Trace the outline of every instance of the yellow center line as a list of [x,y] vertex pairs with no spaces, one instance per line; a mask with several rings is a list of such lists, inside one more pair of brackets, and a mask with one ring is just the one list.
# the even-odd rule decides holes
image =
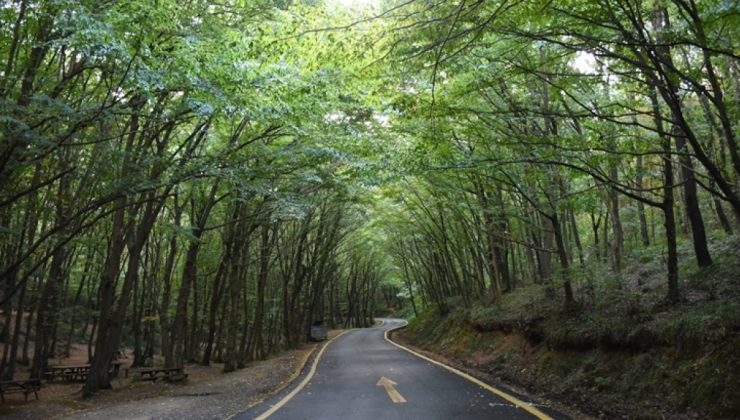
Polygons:
[[298,386],[267,411],[256,418],[256,420],[262,420],[266,419],[281,408],[304,388],[308,384],[315,374],[318,364],[326,348],[335,340],[351,330],[347,330],[339,334],[327,342],[318,353],[306,377],[302,380]]
[[541,420],[552,420],[551,417],[530,404],[519,399],[484,382],[470,375],[455,368],[439,362],[392,341],[388,336],[389,331],[403,327],[408,323],[385,331],[384,336],[385,340],[391,344],[403,350],[449,371],[468,380],[515,405],[516,407],[521,408]]

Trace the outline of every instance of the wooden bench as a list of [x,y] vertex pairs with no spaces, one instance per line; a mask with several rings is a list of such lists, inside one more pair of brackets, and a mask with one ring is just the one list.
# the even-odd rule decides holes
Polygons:
[[139,380],[150,380],[154,382],[160,379],[164,379],[170,382],[182,381],[186,379],[188,375],[185,373],[183,368],[179,367],[173,368],[149,368],[137,370]]
[[37,400],[38,398],[38,392],[41,388],[41,379],[28,379],[30,380],[8,381],[4,381],[0,382],[0,399],[4,404],[5,400],[4,396],[7,393],[23,393],[25,401],[27,401],[29,393],[33,392]]

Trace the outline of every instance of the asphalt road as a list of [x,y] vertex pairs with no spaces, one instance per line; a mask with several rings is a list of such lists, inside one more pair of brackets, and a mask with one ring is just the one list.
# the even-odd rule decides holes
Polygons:
[[[502,419],[568,418],[536,404],[529,405],[535,414],[515,405],[510,399],[522,401],[522,396],[510,396],[508,400],[481,386],[440,366],[416,356],[393,345],[384,338],[385,331],[403,326],[403,320],[385,319],[382,327],[353,330],[338,337],[328,345],[320,356],[313,377],[306,371],[293,385],[277,396],[236,417],[240,419],[264,418],[293,420],[300,419],[366,419],[370,420],[395,419]],[[305,387],[300,388],[301,378],[306,381]]]

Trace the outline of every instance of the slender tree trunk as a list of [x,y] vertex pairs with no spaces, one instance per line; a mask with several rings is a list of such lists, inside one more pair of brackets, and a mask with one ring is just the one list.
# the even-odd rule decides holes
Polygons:
[[[679,301],[678,270],[678,260],[676,227],[674,211],[674,193],[673,186],[674,180],[673,169],[671,136],[661,134],[661,145],[663,153],[663,190],[664,194],[661,209],[664,214],[664,223],[667,245],[667,273],[668,289],[667,300],[671,303],[675,303]],[[656,127],[660,133],[666,133],[664,132],[660,107],[655,91],[651,90],[649,94],[651,101]]]
[[[65,282],[66,272],[65,265],[68,255],[68,249],[62,245],[53,254],[48,277],[43,289],[39,302],[37,314],[33,364],[31,371],[31,377],[40,378],[47,368],[48,358],[53,357],[52,350],[52,343],[56,327],[61,287]],[[57,226],[63,226],[70,216],[69,201],[69,177],[64,177],[60,179],[57,197],[57,207],[56,222]],[[62,150],[60,158],[62,169],[66,168],[68,155]]]
[[18,296],[17,307],[12,337],[10,344],[10,353],[8,361],[2,376],[4,380],[13,380],[14,378],[19,342],[20,333],[22,325],[24,300],[27,286],[25,284],[21,289]]
[[[213,351],[217,328],[218,309],[223,295],[223,291],[224,274],[226,270],[227,263],[227,259],[229,255],[228,249],[219,265],[219,267],[215,278],[209,307],[208,320],[208,329],[204,351],[201,365],[207,366],[210,365],[211,358]],[[227,248],[231,246],[227,244]]]
[[[648,232],[647,222],[644,203],[637,199],[637,205],[640,228],[640,235],[643,246],[646,247],[650,245],[650,240]],[[640,195],[642,194],[641,190],[644,188],[643,183],[643,156],[639,153],[637,156],[637,167],[636,184]]]
[[[177,301],[176,311],[172,327],[170,344],[173,348],[173,365],[182,366],[192,347],[187,346],[188,304],[191,290],[198,277],[197,262],[201,244],[201,238],[212,208],[215,203],[215,197],[219,182],[215,182],[211,187],[208,199],[199,213],[194,198],[191,197],[192,219],[194,223],[191,228],[192,238],[187,251],[183,269],[182,281]],[[199,308],[194,308],[195,312]]]
[[[90,395],[100,389],[110,388],[110,373],[109,369],[119,348],[126,314],[131,298],[131,293],[134,286],[138,281],[143,247],[146,243],[159,213],[164,204],[166,193],[158,197],[152,192],[147,194],[146,205],[140,215],[140,223],[131,231],[126,239],[126,245],[128,252],[128,258],[126,270],[116,308],[109,311],[104,318],[101,304],[101,319],[98,328],[98,337],[96,341],[95,352],[83,394]],[[112,300],[115,295],[115,288],[108,291],[110,294],[108,299]],[[138,214],[137,210],[131,209],[132,217]]]
[[578,254],[579,260],[581,267],[585,266],[585,263],[583,247],[581,242],[580,235],[578,229],[578,225],[575,216],[575,212],[572,210],[568,211],[570,224],[573,235],[574,240]]
[[691,227],[694,248],[697,264],[701,267],[705,267],[711,265],[712,261],[708,247],[705,228],[698,201],[697,183],[694,174],[693,164],[691,158],[688,154],[685,138],[677,125],[674,125],[673,133],[676,140],[676,144],[677,150],[680,155],[679,160],[681,164],[681,176],[683,183],[684,201],[686,214],[689,220]]
[[[161,346],[164,361],[164,365],[169,368],[174,367],[173,354],[174,350],[170,339],[171,335],[170,332],[169,309],[171,297],[172,283],[172,274],[174,270],[175,261],[177,253],[177,232],[171,233],[164,271],[162,278],[163,286],[162,298],[159,307]],[[173,201],[174,209],[174,225],[179,228],[181,223],[181,219],[183,208],[178,205],[178,194],[176,189]]]
[[556,212],[554,212],[549,218],[551,222],[555,239],[560,265],[562,272],[562,278],[566,309],[574,306],[575,301],[570,279],[570,271],[568,256],[559,219]]
[[[609,188],[609,201],[608,206],[610,213],[610,218],[612,225],[612,232],[611,251],[612,270],[616,273],[621,272],[621,264],[623,251],[624,235],[622,227],[621,218],[619,212],[620,209],[619,194],[614,188]],[[618,175],[616,167],[612,167],[610,170],[610,177],[613,182],[618,182],[617,179]]]
[[412,280],[409,273],[408,267],[405,250],[403,249],[405,245],[403,243],[399,243],[399,249],[404,275],[403,279],[410,296],[410,299],[415,318],[418,314],[418,313],[413,292],[413,285]]
[[257,298],[255,306],[254,318],[250,343],[252,350],[250,357],[254,359],[261,359],[265,357],[265,351],[263,338],[264,334],[263,330],[265,310],[265,291],[267,284],[267,280],[271,250],[270,237],[270,228],[268,224],[262,225],[259,260],[259,266],[257,276]]
[[33,309],[35,305],[29,305],[30,309],[26,323],[26,329],[25,327],[26,335],[24,341],[22,355],[22,364],[26,366],[30,364],[29,351],[30,342],[31,334],[31,326],[33,325],[34,317],[36,313]]

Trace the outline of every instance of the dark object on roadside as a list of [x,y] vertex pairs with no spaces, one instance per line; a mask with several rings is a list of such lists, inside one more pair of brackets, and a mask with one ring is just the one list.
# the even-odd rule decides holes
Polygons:
[[311,327],[310,333],[310,337],[311,341],[323,341],[327,339],[327,328],[323,321],[315,321]]
[[28,394],[33,392],[38,401],[38,392],[41,388],[41,379],[28,379],[30,380],[8,381],[0,382],[0,398],[4,404],[5,398],[4,397],[6,393],[23,393],[26,401],[28,401]]

